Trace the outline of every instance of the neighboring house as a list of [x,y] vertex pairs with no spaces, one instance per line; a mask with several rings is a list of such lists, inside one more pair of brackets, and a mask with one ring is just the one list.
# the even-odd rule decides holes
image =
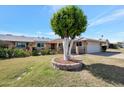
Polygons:
[[116,43],[109,43],[109,48],[112,49],[118,49],[119,47],[120,46]]
[[[19,48],[29,50],[31,51],[35,49],[41,50],[42,49],[49,49],[57,51],[63,51],[63,44],[62,46],[63,40],[61,39],[57,39],[51,40],[47,38],[31,37],[22,36],[6,35],[1,35],[0,33],[0,46],[3,46],[9,48]],[[84,53],[88,53],[99,52],[101,51],[101,46],[108,46],[108,45],[107,41],[102,40],[98,40],[85,38],[77,38],[79,39],[75,39],[73,45],[72,49],[72,53],[80,54]]]
[[124,48],[124,42],[119,42],[117,43],[120,48]]

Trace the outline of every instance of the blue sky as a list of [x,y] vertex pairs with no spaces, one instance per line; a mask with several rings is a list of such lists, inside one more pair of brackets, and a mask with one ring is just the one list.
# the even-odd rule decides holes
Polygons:
[[[39,6],[35,5],[31,6],[2,6],[1,4],[0,9],[0,34],[8,34],[19,35],[32,36],[36,36],[53,38],[57,38],[56,34],[55,36],[50,26],[50,20],[52,16],[53,12],[54,13],[63,6]],[[87,6],[79,6],[84,12],[87,16],[88,20],[88,26],[86,32],[81,34],[84,37],[98,39],[102,36],[100,35],[104,35],[104,39],[108,39],[110,42],[123,41],[124,41],[124,6],[99,6],[101,5],[94,6],[91,5]]]

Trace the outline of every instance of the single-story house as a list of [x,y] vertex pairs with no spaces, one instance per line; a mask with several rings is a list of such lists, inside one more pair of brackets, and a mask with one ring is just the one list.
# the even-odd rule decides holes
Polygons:
[[117,42],[117,43],[120,48],[124,48],[124,42]]
[[[77,38],[79,39],[75,39],[72,47],[72,53],[81,54],[86,53],[101,52],[101,47],[103,46],[107,46],[108,48],[108,42],[105,40],[98,40],[86,38]],[[62,52],[63,48],[63,45],[62,44],[63,40],[61,39],[53,39],[55,40],[48,41],[49,45],[51,45],[51,49],[58,50],[56,51],[61,50]]]
[[28,50],[32,51],[34,49],[43,49],[47,47],[46,41],[47,42],[51,39],[46,38],[34,37],[18,36],[13,35],[9,34],[3,35],[4,34],[0,34],[0,47],[12,48],[16,48]]
[[[63,40],[61,39],[56,39],[52,40],[47,38],[33,37],[19,36],[9,35],[11,34],[4,35],[0,34],[0,45],[1,47],[14,48],[19,48],[32,51],[32,50],[36,49],[38,50],[45,49],[49,49],[57,51],[63,51]],[[72,49],[72,53],[80,54],[84,53],[88,53],[99,52],[101,51],[101,46],[108,46],[108,42],[105,40],[98,40],[86,38],[77,38],[79,39],[75,39],[73,45]]]

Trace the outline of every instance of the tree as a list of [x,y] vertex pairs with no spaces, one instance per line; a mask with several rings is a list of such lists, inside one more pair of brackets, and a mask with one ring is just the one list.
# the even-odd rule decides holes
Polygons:
[[56,34],[60,36],[63,40],[63,44],[64,56],[64,60],[69,60],[71,56],[71,51],[73,43],[75,37],[81,35],[82,32],[85,32],[87,25],[87,19],[86,14],[85,16],[83,12],[79,7],[75,6],[67,6],[60,9],[60,10],[53,14],[53,17],[51,19],[51,25],[52,29],[55,33]]

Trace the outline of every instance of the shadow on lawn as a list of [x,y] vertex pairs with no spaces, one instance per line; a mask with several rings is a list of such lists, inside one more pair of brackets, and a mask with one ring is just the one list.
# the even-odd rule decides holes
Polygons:
[[112,65],[98,64],[90,64],[92,65],[88,65],[87,68],[94,76],[101,78],[106,81],[112,83],[112,82],[116,83],[120,83],[124,85],[124,68],[122,67],[120,67]]
[[102,52],[90,53],[88,53],[92,55],[105,56],[111,56],[116,55],[122,53],[120,52],[114,52],[108,51],[106,52]]

